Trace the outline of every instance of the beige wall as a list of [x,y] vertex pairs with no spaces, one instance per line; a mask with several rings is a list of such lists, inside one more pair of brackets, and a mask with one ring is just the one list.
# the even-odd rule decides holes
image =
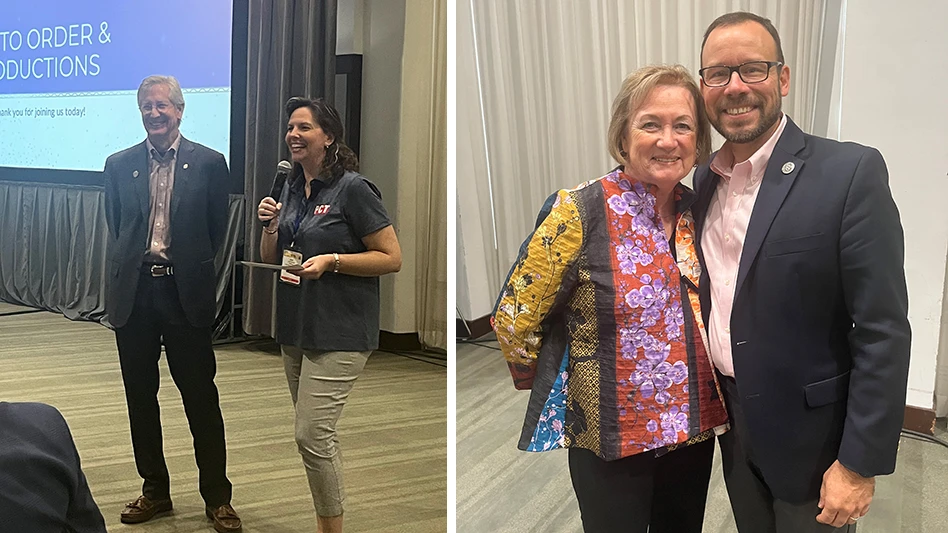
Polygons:
[[384,203],[399,235],[405,259],[402,271],[394,275],[383,276],[381,280],[381,328],[386,331],[401,333],[415,331],[413,313],[396,313],[398,307],[396,295],[406,291],[395,288],[413,277],[413,263],[409,265],[412,236],[403,232],[397,217],[397,174],[399,150],[399,119],[401,96],[400,92],[405,20],[405,0],[339,0],[337,53],[363,53],[363,79],[361,137],[361,169],[363,174],[377,185],[382,194]]
[[337,32],[336,55],[357,54],[363,54],[363,25],[364,0],[337,0]]
[[[948,78],[943,69],[935,66],[948,50],[948,36],[943,29],[943,21],[948,19],[948,4],[940,0],[922,0],[912,3],[912,8],[885,0],[850,1],[845,15],[844,48],[839,116],[841,140],[853,140],[879,149],[887,164],[892,192],[899,209],[905,234],[905,266],[909,299],[909,318],[912,329],[912,349],[907,398],[908,405],[932,408],[941,329],[947,320],[943,317],[948,251],[948,211],[944,207],[944,199],[948,194],[945,170],[948,166],[948,152],[945,148],[948,105],[940,79]],[[924,73],[924,81],[919,81],[919,73]]]
[[[397,333],[418,332],[425,310],[418,300],[424,289],[425,265],[431,258],[417,256],[426,249],[420,241],[419,216],[426,214],[427,204],[421,198],[430,192],[422,171],[416,168],[419,163],[417,150],[430,145],[431,135],[416,129],[429,126],[430,118],[424,108],[427,101],[427,78],[434,62],[429,43],[419,34],[433,31],[431,18],[433,13],[429,0],[339,0],[337,20],[337,54],[361,53],[363,57],[361,144],[361,172],[379,187],[384,203],[397,231],[402,251],[402,269],[399,273],[381,277],[381,330]],[[406,27],[414,23],[417,32],[408,34],[415,38],[406,46]],[[404,95],[402,87],[415,87]],[[411,13],[412,20],[406,22],[406,13]],[[438,285],[429,286],[428,291],[435,290]]]

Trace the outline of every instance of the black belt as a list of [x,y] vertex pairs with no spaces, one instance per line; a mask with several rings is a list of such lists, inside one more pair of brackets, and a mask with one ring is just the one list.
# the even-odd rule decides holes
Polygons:
[[148,274],[152,277],[161,277],[173,275],[173,266],[169,264],[155,264],[143,263],[142,268],[142,272]]

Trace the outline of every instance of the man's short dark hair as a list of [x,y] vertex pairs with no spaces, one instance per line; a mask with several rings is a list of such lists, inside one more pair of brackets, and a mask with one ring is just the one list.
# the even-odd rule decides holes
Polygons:
[[721,16],[714,20],[707,29],[704,35],[701,48],[699,61],[703,64],[703,52],[707,40],[711,32],[719,27],[735,25],[750,21],[758,23],[765,28],[774,40],[776,46],[777,54],[776,60],[785,64],[780,38],[776,29],[770,20],[755,14],[747,12],[733,12]]

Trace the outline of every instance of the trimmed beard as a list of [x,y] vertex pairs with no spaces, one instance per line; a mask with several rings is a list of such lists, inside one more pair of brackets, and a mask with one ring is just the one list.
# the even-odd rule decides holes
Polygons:
[[780,119],[782,112],[782,100],[778,97],[777,104],[771,113],[762,117],[757,127],[747,132],[742,131],[730,132],[723,130],[720,126],[720,120],[716,123],[712,123],[715,129],[729,142],[739,144],[746,144],[754,141],[766,132]]

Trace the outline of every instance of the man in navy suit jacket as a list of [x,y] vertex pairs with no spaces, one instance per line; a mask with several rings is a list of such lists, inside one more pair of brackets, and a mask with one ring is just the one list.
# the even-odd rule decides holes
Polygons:
[[770,21],[747,12],[721,16],[707,29],[702,47],[701,87],[708,118],[727,141],[711,162],[695,171],[697,233],[704,272],[701,280],[702,306],[714,363],[720,373],[733,429],[720,438],[725,478],[738,529],[742,532],[854,530],[856,521],[868,511],[874,489],[874,476],[893,473],[904,411],[910,347],[906,286],[903,267],[904,243],[899,215],[889,189],[886,166],[878,150],[852,143],[842,143],[805,134],[781,111],[781,99],[789,93],[790,69],[785,65],[778,35]]
[[154,76],[144,79],[137,94],[147,140],[109,157],[105,166],[105,207],[109,233],[107,252],[106,312],[115,332],[127,402],[136,465],[143,482],[142,495],[127,505],[121,516],[122,523],[138,523],[172,510],[169,476],[163,454],[158,400],[159,380],[158,362],[163,344],[173,380],[181,394],[193,440],[200,475],[199,484],[207,514],[218,531],[240,531],[240,520],[230,505],[232,488],[227,478],[224,427],[215,383],[216,363],[212,345],[212,330],[216,313],[216,273],[214,259],[226,236],[228,206],[228,170],[222,154],[183,138],[178,130],[185,106],[182,91],[174,77]]
[[40,533],[106,533],[103,518],[93,498],[81,468],[79,456],[66,422],[58,410],[51,406],[39,403],[14,403],[0,402],[0,531]]

